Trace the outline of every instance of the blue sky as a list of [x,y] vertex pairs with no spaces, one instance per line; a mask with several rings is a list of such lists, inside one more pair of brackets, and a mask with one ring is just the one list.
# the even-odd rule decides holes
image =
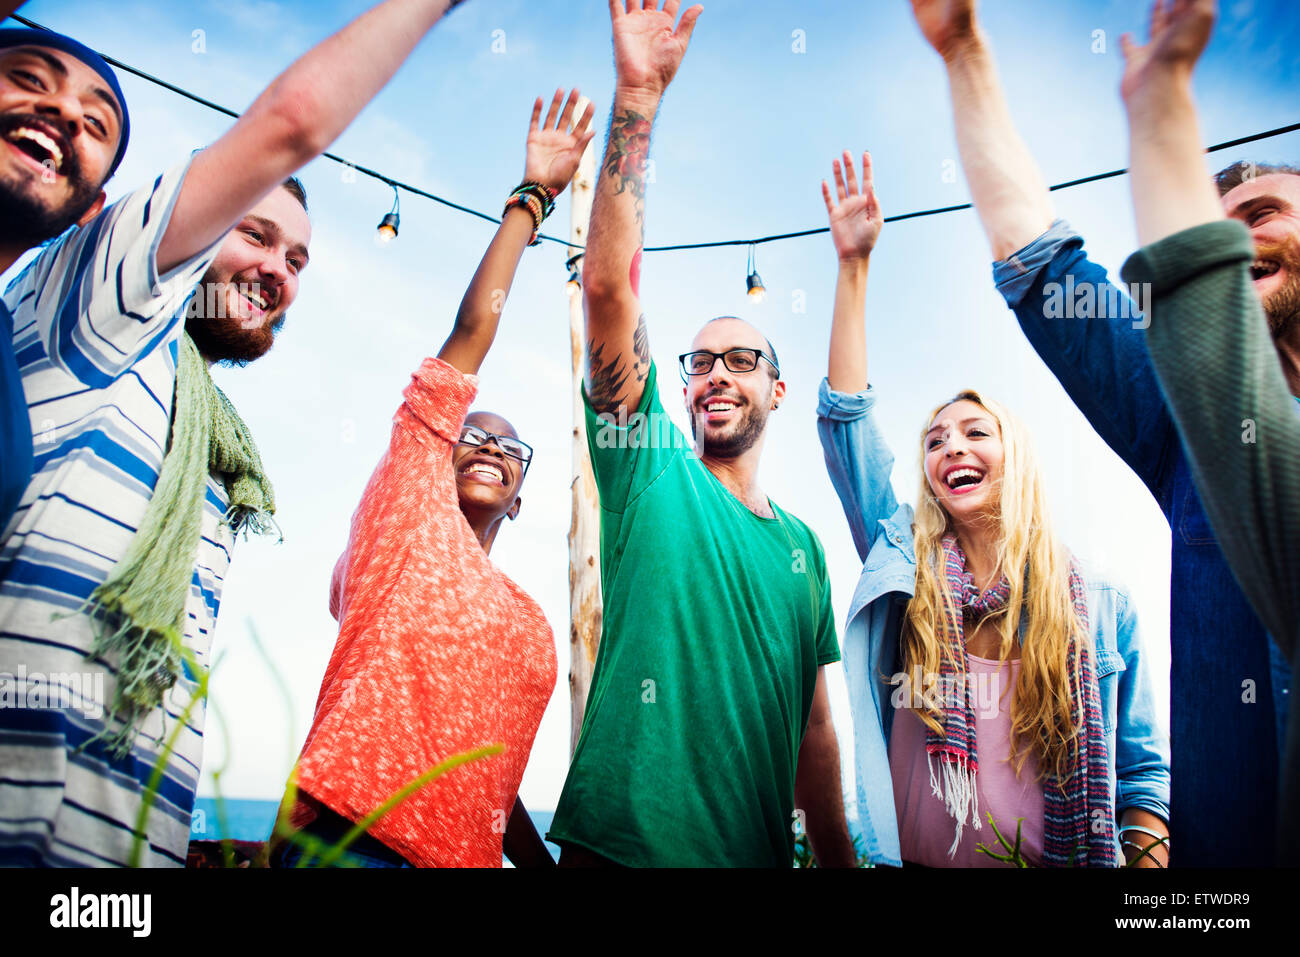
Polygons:
[[[337,629],[327,610],[329,573],[346,540],[351,512],[383,448],[407,375],[442,343],[493,226],[404,194],[401,236],[382,250],[371,239],[393,196],[387,187],[319,159],[304,170],[314,228],[311,265],[275,350],[245,370],[218,370],[217,378],[252,428],[275,486],[284,544],[239,543],[222,603],[202,794],[213,790],[207,772],[224,766],[222,790],[231,796],[277,799],[306,729]],[[751,237],[825,225],[819,182],[842,150],[873,150],[878,194],[887,214],[964,202],[969,197],[959,170],[942,65],[920,38],[905,0],[848,3],[711,0],[658,119],[647,208],[647,245]],[[991,282],[988,249],[972,212],[887,225],[873,259],[867,306],[871,370],[883,426],[899,457],[894,482],[901,499],[914,500],[918,433],[927,410],[962,387],[976,387],[1003,401],[1029,422],[1049,479],[1054,517],[1069,545],[1133,588],[1163,705],[1167,702],[1169,530],[1144,488],[1095,436],[1024,341]],[[521,176],[527,120],[533,97],[576,85],[595,101],[602,139],[613,82],[606,4],[600,0],[471,0],[431,32],[387,88],[332,148],[335,153],[493,215]],[[860,566],[823,465],[814,416],[817,384],[824,374],[836,259],[827,236],[760,245],[757,264],[770,293],[759,307],[745,299],[746,247],[646,255],[641,288],[667,408],[681,414],[673,363],[704,319],[724,313],[743,315],[766,332],[781,354],[789,398],[772,423],[760,479],[771,497],[815,528],[825,544],[840,627]],[[519,521],[501,531],[492,558],[542,603],[555,631],[561,671],[521,789],[529,807],[554,808],[567,766],[569,365],[563,247],[547,244],[527,251],[483,376],[478,406],[505,414],[536,449]],[[1050,183],[1127,165],[1127,138],[1118,92],[1120,33],[1145,30],[1145,3],[1001,1],[983,4],[1015,119]],[[19,12],[232,109],[243,109],[293,58],[364,10],[364,2],[76,2],[33,0]],[[1195,78],[1206,144],[1294,123],[1300,101],[1300,7],[1286,0],[1223,0],[1219,27]],[[120,196],[219,136],[230,120],[126,74],[133,140],[109,196]],[[1127,178],[1055,193],[1056,210],[1084,234],[1093,257],[1115,272],[1135,246]],[[1300,161],[1300,133],[1214,155],[1214,170],[1236,159]],[[838,671],[833,705],[848,777],[851,725]],[[288,702],[248,636],[251,620],[290,693]],[[562,198],[546,230],[567,235],[568,201]]]

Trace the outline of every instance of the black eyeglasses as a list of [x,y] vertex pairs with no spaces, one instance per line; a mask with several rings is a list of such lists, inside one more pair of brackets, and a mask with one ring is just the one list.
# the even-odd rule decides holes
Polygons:
[[684,382],[690,376],[704,375],[711,372],[717,360],[721,358],[726,368],[733,373],[746,373],[756,370],[760,358],[768,362],[780,377],[779,367],[765,353],[758,349],[738,348],[721,353],[706,351],[689,352],[679,356],[680,371]]
[[491,441],[505,454],[523,463],[525,475],[533,454],[532,447],[516,438],[492,433],[472,425],[464,425],[458,443],[473,447],[480,447]]

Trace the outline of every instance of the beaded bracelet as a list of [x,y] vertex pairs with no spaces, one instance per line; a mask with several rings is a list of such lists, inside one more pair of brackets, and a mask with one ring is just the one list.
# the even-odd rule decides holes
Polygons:
[[513,194],[531,193],[538,196],[543,202],[545,216],[549,216],[553,212],[555,200],[558,193],[542,183],[534,181],[525,181],[516,188]]
[[533,231],[529,241],[530,246],[540,244],[539,232],[544,218],[544,211],[540,202],[537,198],[531,195],[511,196],[506,203],[502,218],[512,208],[519,207],[528,212],[533,221]]
[[529,242],[530,247],[540,243],[540,231],[543,221],[554,210],[554,201],[557,194],[545,185],[531,181],[526,181],[512,191],[503,211],[503,217],[508,210],[516,206],[526,209],[533,218],[534,230]]

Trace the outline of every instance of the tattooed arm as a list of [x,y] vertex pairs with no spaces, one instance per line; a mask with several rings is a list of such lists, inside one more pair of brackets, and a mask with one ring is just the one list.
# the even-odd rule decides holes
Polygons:
[[610,0],[617,82],[607,145],[594,196],[589,237],[583,264],[583,282],[587,345],[586,391],[596,412],[616,412],[619,407],[635,408],[641,399],[650,364],[648,336],[638,294],[643,232],[646,164],[652,126],[662,95],[678,69],[702,6],[690,7],[673,30],[680,0],[668,0],[661,11],[653,1],[644,9],[640,0],[621,1]]

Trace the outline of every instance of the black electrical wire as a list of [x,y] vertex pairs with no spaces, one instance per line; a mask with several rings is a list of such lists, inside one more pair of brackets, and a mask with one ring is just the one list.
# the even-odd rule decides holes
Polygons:
[[[326,151],[322,156],[381,182],[396,190],[400,189],[495,224],[500,224],[500,219],[441,197]],[[732,246],[747,246],[826,233],[830,227],[820,227],[762,237],[645,247],[642,252],[666,252]],[[232,118],[239,118],[238,113],[144,71],[102,53],[103,59],[111,65]],[[1300,122],[1224,142],[1207,148],[1205,152],[1210,153],[1300,130]],[[883,221],[889,223],[949,213],[974,208],[970,202],[884,217]],[[1124,175],[1129,171],[1125,168],[1095,174],[1049,186],[1049,191],[1056,191]],[[538,238],[576,249],[585,249],[564,239],[541,233]],[[47,27],[16,14],[11,14],[11,18],[33,28],[48,31]]]

